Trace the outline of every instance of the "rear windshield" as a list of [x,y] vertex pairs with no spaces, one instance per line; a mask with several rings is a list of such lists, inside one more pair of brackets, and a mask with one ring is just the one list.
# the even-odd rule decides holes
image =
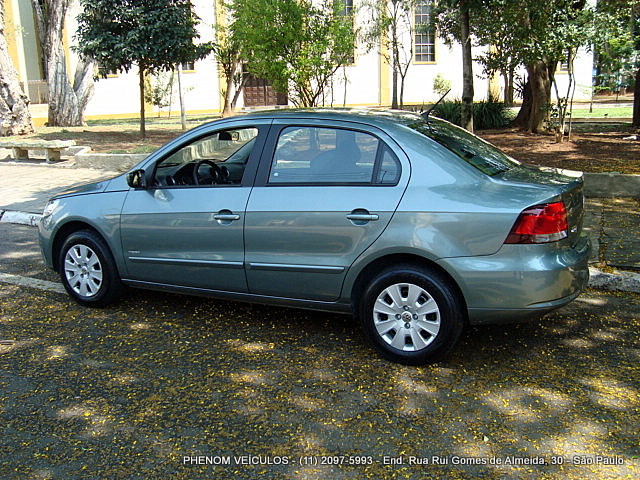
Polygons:
[[448,122],[433,118],[426,121],[420,121],[407,125],[411,128],[432,139],[449,150],[468,163],[487,175],[492,176],[506,171],[518,165],[519,162],[505,154],[492,145],[467,131]]

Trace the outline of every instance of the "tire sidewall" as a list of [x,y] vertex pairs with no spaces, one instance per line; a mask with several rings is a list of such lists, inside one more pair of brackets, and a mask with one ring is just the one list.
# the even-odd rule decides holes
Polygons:
[[[121,285],[114,261],[109,249],[103,240],[92,232],[84,230],[72,233],[65,240],[60,250],[58,261],[59,269],[59,274],[63,284],[68,293],[79,303],[88,306],[94,306],[99,307],[104,306],[114,301],[119,294]],[[103,276],[102,283],[97,294],[90,297],[86,297],[76,293],[70,285],[66,277],[65,268],[65,258],[69,250],[73,247],[79,245],[84,245],[90,248],[98,257],[101,267]]]
[[[458,340],[464,322],[460,302],[454,290],[445,277],[434,272],[415,268],[400,267],[384,271],[374,278],[365,290],[360,305],[359,314],[365,335],[369,341],[384,357],[395,362],[411,365],[420,365],[434,361],[448,352]],[[434,340],[425,348],[415,352],[407,352],[396,349],[387,343],[378,333],[375,326],[373,310],[375,301],[385,288],[398,283],[412,283],[424,289],[434,300],[438,307],[440,315],[440,329]]]

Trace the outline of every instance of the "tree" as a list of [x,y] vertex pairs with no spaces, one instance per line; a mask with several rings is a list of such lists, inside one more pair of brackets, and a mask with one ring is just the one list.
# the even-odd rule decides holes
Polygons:
[[205,56],[210,52],[211,46],[207,44],[194,45],[194,40],[199,38],[196,28],[198,19],[189,0],[147,0],[143,2],[135,0],[81,0],[83,11],[78,18],[78,29],[77,34],[78,50],[83,58],[95,60],[101,68],[104,76],[109,71],[123,70],[128,72],[135,64],[138,68],[140,97],[140,134],[145,139],[145,73],[170,70],[177,64],[192,62]]
[[27,134],[33,132],[33,127],[30,114],[28,108],[29,101],[27,97],[23,92],[18,81],[18,76],[9,54],[5,34],[5,23],[4,2],[0,0],[0,136],[6,136]]
[[69,0],[31,0],[36,20],[37,39],[43,56],[49,93],[48,126],[78,126],[84,124],[84,112],[94,90],[93,79],[94,64],[89,59],[80,59],[77,65],[72,86],[67,71],[67,61],[62,40]]
[[[217,40],[214,44],[212,51],[214,56],[217,61],[225,80],[225,86],[223,90],[224,104],[222,116],[226,117],[233,114],[239,96],[249,76],[244,74],[243,67],[247,60],[242,56],[241,41],[236,36],[236,31],[228,29],[225,25],[219,22],[216,26]],[[230,15],[229,9],[223,5],[222,7],[226,13],[220,16],[227,17]]]
[[462,59],[463,87],[461,107],[461,127],[473,132],[473,100],[474,96],[472,56],[471,51],[472,44],[471,35],[471,18],[474,17],[478,19],[483,18],[478,14],[479,4],[477,0],[442,0],[437,7],[437,21],[442,33],[449,44],[454,40],[458,41],[462,48]]
[[308,0],[239,0],[230,2],[230,8],[233,12],[233,21],[228,27],[235,39],[240,39],[240,51],[243,58],[251,59],[246,68],[251,74],[268,80],[277,92],[289,92],[289,97],[296,106],[310,107],[319,105],[336,71],[352,61],[355,42],[355,36],[351,17],[343,14],[343,7],[328,0],[315,4]]
[[[514,103],[514,79],[516,68],[522,64],[522,59],[515,49],[517,31],[505,23],[515,15],[507,11],[516,7],[515,2],[494,2],[496,10],[492,11],[491,15],[482,17],[482,21],[472,23],[471,28],[478,44],[488,46],[487,51],[476,58],[484,67],[484,73],[490,77],[499,72],[503,78],[504,86],[504,104],[510,107]],[[480,7],[490,8],[481,4]]]
[[640,129],[640,1],[634,1],[632,4],[630,24],[635,49],[636,69],[634,91],[633,122],[633,126]]
[[363,37],[367,46],[368,50],[381,45],[381,53],[392,66],[392,108],[403,108],[403,101],[405,80],[410,66],[413,60],[414,26],[412,11],[416,4],[417,0],[376,0],[366,5],[372,13],[368,28],[363,33]]
[[158,109],[158,117],[160,117],[162,108],[169,107],[169,116],[173,99],[174,73],[176,72],[172,71],[162,71],[156,72],[150,77],[145,77],[145,101],[150,104],[155,105]]
[[470,15],[470,0],[462,0],[459,2],[460,16],[460,27],[462,46],[463,80],[463,86],[461,110],[461,126],[471,132],[473,132],[473,103],[474,91],[471,46]]
[[531,133],[544,130],[550,109],[552,86],[558,62],[567,57],[567,51],[577,52],[580,47],[588,44],[591,38],[589,30],[593,23],[592,11],[583,0],[549,0],[545,2],[534,0],[483,0],[484,8],[488,8],[497,15],[488,21],[499,21],[503,28],[511,30],[510,36],[512,40],[509,56],[524,64],[527,72],[527,81],[524,88],[522,106],[513,124]]

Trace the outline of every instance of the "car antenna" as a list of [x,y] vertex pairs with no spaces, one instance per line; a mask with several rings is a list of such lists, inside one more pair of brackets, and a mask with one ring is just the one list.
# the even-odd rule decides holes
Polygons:
[[430,113],[434,110],[434,109],[448,94],[451,90],[450,88],[442,97],[425,112],[421,113],[421,115],[425,121],[428,121]]

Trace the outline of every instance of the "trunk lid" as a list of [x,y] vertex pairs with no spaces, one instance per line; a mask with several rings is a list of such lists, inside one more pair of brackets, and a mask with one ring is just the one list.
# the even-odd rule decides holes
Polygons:
[[564,203],[567,214],[568,238],[572,245],[576,243],[582,230],[584,207],[584,197],[583,193],[584,181],[582,172],[548,167],[538,167],[522,164],[492,177],[501,181],[516,184],[518,183],[537,186],[541,188],[548,200],[559,197]]

